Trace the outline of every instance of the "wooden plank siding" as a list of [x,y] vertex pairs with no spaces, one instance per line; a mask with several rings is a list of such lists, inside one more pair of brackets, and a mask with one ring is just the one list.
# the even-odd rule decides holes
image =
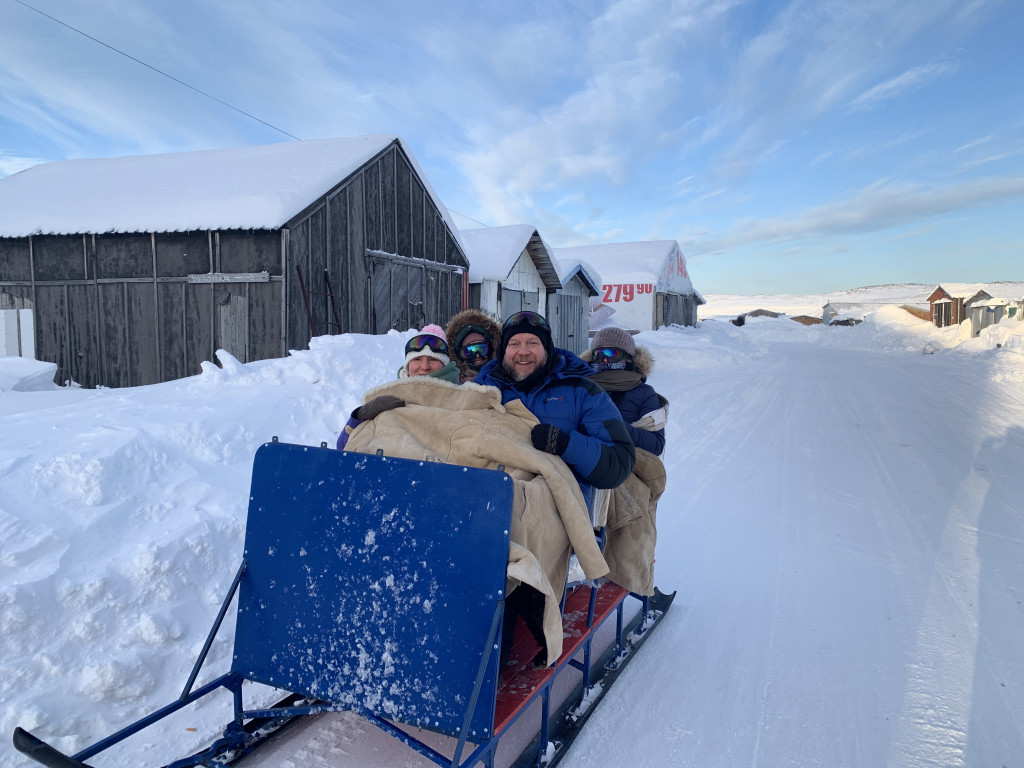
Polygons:
[[[342,332],[381,333],[393,328],[403,330],[430,322],[442,324],[462,308],[461,276],[455,272],[443,278],[420,262],[431,262],[466,269],[469,264],[410,162],[396,143],[390,146],[326,196],[326,251],[330,253],[330,262],[326,267],[343,322]],[[295,304],[289,291],[289,334],[289,349],[307,345],[311,335],[303,304]],[[303,230],[303,221],[314,214],[308,210],[287,225],[300,241],[321,237],[318,228]],[[319,265],[302,266],[309,290],[326,291]],[[313,306],[313,327],[320,329],[332,321],[329,301]],[[289,263],[303,264],[302,244],[297,242],[286,251]],[[373,253],[399,256],[399,261],[376,258]],[[295,318],[297,309],[304,318],[300,324]],[[305,339],[297,331],[305,323]],[[316,244],[304,246],[316,253]]]
[[[377,333],[444,322],[463,307],[463,272],[469,268],[465,256],[397,140],[276,230],[200,230],[184,232],[44,235],[0,239],[0,308],[33,310],[36,358],[57,363],[56,382],[74,381],[84,386],[137,386],[199,374],[203,361],[214,361],[217,349],[224,349],[243,362],[285,356],[289,350],[307,347],[312,334],[296,266],[300,268],[308,290],[316,332]],[[337,325],[325,275],[329,278],[341,328]],[[371,252],[390,254],[390,259],[375,258]]]

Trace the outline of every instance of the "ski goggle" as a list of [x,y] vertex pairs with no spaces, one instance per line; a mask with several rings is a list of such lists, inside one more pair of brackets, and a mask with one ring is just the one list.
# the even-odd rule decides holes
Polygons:
[[465,345],[461,348],[460,355],[463,360],[470,361],[477,357],[482,357],[486,359],[490,358],[491,354],[491,345],[486,342],[477,342]]
[[503,330],[513,326],[516,326],[524,323],[532,326],[543,329],[549,333],[551,332],[550,326],[547,320],[540,314],[530,311],[522,311],[513,314],[504,321]]
[[434,335],[428,334],[421,334],[415,336],[406,343],[405,350],[406,355],[426,349],[448,356],[449,352],[449,348],[446,341]]
[[632,356],[620,349],[612,347],[603,347],[592,350],[592,358],[595,362],[602,363],[615,363],[630,360]]

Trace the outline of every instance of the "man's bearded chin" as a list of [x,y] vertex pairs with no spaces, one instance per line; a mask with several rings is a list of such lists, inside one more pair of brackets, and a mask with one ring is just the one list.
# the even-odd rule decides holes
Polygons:
[[536,369],[527,373],[522,372],[517,369],[514,361],[511,363],[503,361],[503,367],[508,374],[517,382],[523,380],[533,373]]

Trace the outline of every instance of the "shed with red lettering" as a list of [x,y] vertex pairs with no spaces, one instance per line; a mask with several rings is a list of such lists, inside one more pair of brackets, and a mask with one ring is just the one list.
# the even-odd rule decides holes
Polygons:
[[656,329],[665,325],[695,325],[697,321],[697,307],[706,302],[693,286],[684,258],[676,240],[602,244],[553,249],[558,262],[582,261],[592,266],[603,279],[600,295],[591,298],[590,333],[607,326],[620,327],[634,332]]

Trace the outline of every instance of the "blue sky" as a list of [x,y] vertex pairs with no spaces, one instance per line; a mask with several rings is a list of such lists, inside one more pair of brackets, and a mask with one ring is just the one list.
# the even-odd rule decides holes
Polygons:
[[810,293],[897,282],[1024,280],[1024,4],[1017,0],[622,0],[334,2],[307,0],[23,0],[33,7],[280,130],[251,119],[31,10],[16,0],[0,0],[0,177],[43,161],[259,145],[301,139],[390,133],[403,137],[445,203],[457,214],[487,225],[530,223],[552,246],[676,238],[687,257],[695,286],[704,293]]

